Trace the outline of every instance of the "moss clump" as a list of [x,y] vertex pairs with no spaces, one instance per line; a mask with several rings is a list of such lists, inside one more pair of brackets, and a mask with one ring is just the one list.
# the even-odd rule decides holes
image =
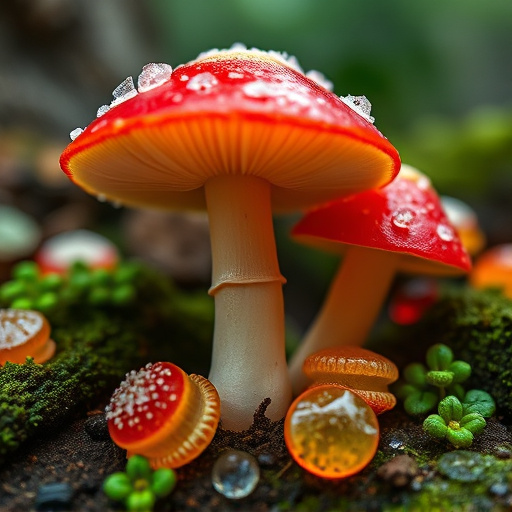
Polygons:
[[[201,367],[201,353],[206,361],[209,357],[209,341],[212,322],[210,303],[200,298],[196,300],[178,291],[162,276],[140,265],[122,284],[132,290],[129,300],[110,300],[99,304],[94,300],[76,300],[81,294],[68,295],[69,290],[75,286],[68,275],[55,289],[57,303],[45,312],[52,328],[51,335],[57,345],[57,356],[43,365],[35,364],[29,357],[24,365],[7,363],[0,369],[0,464],[26,440],[40,432],[55,428],[79,411],[85,411],[99,404],[109,396],[127,371],[139,367],[150,359],[159,360],[172,360],[173,353],[181,352],[182,346],[193,347],[194,353],[191,366],[194,371]],[[30,301],[35,310],[40,298],[46,292],[35,272],[30,277],[22,273],[7,284],[7,288],[15,289],[18,282],[31,290]],[[13,307],[12,300],[20,300],[19,296],[6,299],[4,292],[0,307]],[[88,296],[95,290],[94,283],[89,282],[86,289]],[[82,267],[83,274],[95,275]]]
[[457,287],[445,290],[441,299],[417,325],[400,330],[391,349],[391,343],[387,349],[388,355],[393,358],[392,350],[411,360],[417,359],[417,351],[423,351],[434,342],[446,344],[452,348],[456,357],[470,364],[472,373],[466,384],[466,388],[474,388],[486,390],[495,400],[499,413],[512,417],[512,366],[504,363],[512,359],[512,301],[493,290],[480,291],[465,287]]

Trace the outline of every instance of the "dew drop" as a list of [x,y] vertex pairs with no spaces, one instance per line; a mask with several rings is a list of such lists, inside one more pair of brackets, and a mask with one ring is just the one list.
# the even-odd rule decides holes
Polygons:
[[279,96],[283,95],[283,91],[281,87],[275,84],[270,84],[262,80],[257,80],[244,84],[242,89],[246,96],[254,98],[263,98]]
[[99,107],[97,111],[97,116],[98,118],[102,116],[111,109],[109,105],[103,105]]
[[72,130],[69,135],[71,140],[74,141],[84,130],[81,128],[77,128],[73,130]]
[[149,63],[144,66],[138,78],[138,88],[139,92],[145,92],[159,86],[168,81],[172,73],[172,68],[169,64],[161,63]]
[[228,74],[228,78],[233,79],[243,79],[245,75],[243,73],[235,72],[229,72]]
[[369,122],[372,123],[376,120],[371,115],[371,104],[368,99],[364,96],[353,96],[349,94],[349,95],[340,98],[343,102],[351,108]]
[[441,240],[446,241],[448,242],[453,240],[454,238],[454,232],[449,226],[441,224],[439,226],[438,224],[436,231]]
[[133,77],[129,76],[120,84],[115,88],[112,94],[114,98],[110,105],[111,107],[119,104],[131,98],[135,97],[138,93],[133,82]]
[[399,209],[392,214],[392,222],[396,227],[403,228],[409,228],[413,221],[415,216],[415,214],[412,210],[408,209]]
[[197,91],[208,91],[217,85],[218,81],[214,75],[208,72],[198,74],[189,80],[186,86],[187,89]]
[[230,499],[240,499],[246,497],[255,490],[260,478],[260,468],[255,458],[248,453],[237,450],[227,450],[220,455],[215,463],[212,470],[212,484],[216,491]]

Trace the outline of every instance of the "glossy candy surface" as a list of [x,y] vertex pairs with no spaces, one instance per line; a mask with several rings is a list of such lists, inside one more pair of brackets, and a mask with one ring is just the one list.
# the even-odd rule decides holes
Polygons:
[[310,388],[300,395],[292,404],[285,419],[285,442],[290,453],[296,462],[306,470],[317,476],[330,479],[336,479],[350,476],[360,471],[371,461],[376,452],[379,439],[379,427],[376,415],[366,402],[349,390],[334,386],[324,385]]
[[15,363],[24,363],[27,356],[32,357],[36,363],[40,363],[44,362],[52,357],[55,351],[55,342],[49,338],[50,334],[50,327],[48,322],[42,314],[36,311],[19,309],[0,309],[0,364],[5,364],[6,360]]
[[120,446],[128,450],[128,455],[139,454],[148,458],[153,468],[164,467],[178,467],[197,457],[209,444],[215,433],[219,418],[220,403],[215,389],[211,383],[202,377],[195,375],[189,376],[174,364],[165,362],[153,363],[137,371],[130,372],[113,395],[107,410],[108,428],[113,441]]
[[240,499],[245,497],[252,493],[258,484],[260,477],[260,468],[255,458],[249,453],[238,450],[225,450],[219,457],[215,463],[212,470],[212,483],[217,492],[231,499]]

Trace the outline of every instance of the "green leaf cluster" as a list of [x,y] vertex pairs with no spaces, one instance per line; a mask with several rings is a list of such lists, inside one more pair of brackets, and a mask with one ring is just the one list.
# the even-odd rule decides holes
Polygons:
[[93,269],[80,262],[73,264],[65,275],[53,273],[43,275],[40,271],[38,265],[32,261],[25,261],[17,265],[13,271],[13,280],[4,283],[0,288],[0,301],[9,307],[17,309],[36,309],[44,313],[50,313],[59,308],[76,305],[107,306],[125,306],[136,301],[136,288],[134,281],[142,271],[140,264],[129,262],[121,262],[112,270],[101,268]]
[[474,435],[481,433],[486,426],[486,422],[483,416],[477,412],[465,412],[463,404],[454,396],[450,395],[445,398],[439,403],[438,410],[438,414],[429,415],[423,422],[423,430],[436,439],[446,439],[457,448],[465,448],[470,446],[473,441]]
[[468,379],[471,374],[471,368],[469,364],[463,361],[455,360],[451,349],[443,344],[435,344],[428,349],[426,355],[426,365],[419,363],[411,363],[403,369],[403,379],[397,384],[395,389],[398,397],[404,400],[404,408],[409,414],[416,415],[425,414],[434,408],[440,399],[444,398],[447,394],[452,395],[462,400],[465,395],[465,391],[461,384]]
[[103,485],[103,490],[108,497],[115,501],[122,501],[129,512],[148,512],[152,511],[157,498],[164,497],[171,493],[176,484],[176,474],[172,469],[160,468],[154,471],[151,468],[148,461],[145,457],[138,455],[131,456],[127,463],[126,472],[117,472],[107,477]]

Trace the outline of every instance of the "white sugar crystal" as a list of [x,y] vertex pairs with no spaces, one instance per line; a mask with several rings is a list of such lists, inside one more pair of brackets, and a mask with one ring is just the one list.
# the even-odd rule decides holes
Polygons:
[[139,92],[145,92],[159,86],[168,81],[172,73],[172,68],[169,64],[161,63],[149,63],[144,66],[142,71],[138,78],[138,88]]
[[131,98],[135,97],[138,93],[133,82],[133,77],[129,76],[118,86],[114,90],[112,94],[114,98],[110,105],[111,107],[119,104]]
[[110,110],[110,106],[108,105],[103,105],[99,107],[97,111],[97,117],[100,117]]
[[353,96],[349,94],[349,95],[340,98],[343,102],[369,122],[372,123],[376,120],[370,115],[371,111],[371,104],[368,99],[364,96]]
[[307,77],[329,91],[333,91],[333,83],[326,78],[321,72],[315,70],[311,70],[306,73],[306,77]]
[[72,130],[69,135],[72,141],[74,141],[84,130],[81,128],[77,128],[73,130]]

